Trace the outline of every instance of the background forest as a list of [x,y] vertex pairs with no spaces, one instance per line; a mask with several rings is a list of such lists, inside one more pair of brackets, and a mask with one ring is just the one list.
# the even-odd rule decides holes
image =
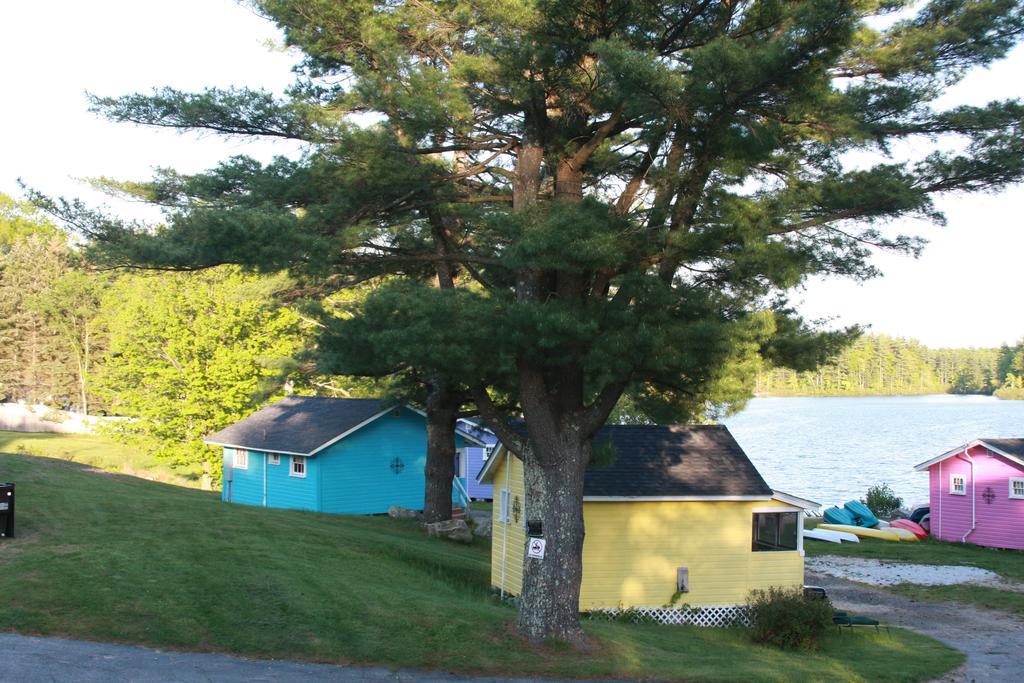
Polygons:
[[782,368],[767,369],[758,374],[754,391],[758,395],[793,396],[829,396],[896,395],[946,393],[965,394],[994,394],[1002,398],[1024,399],[1024,340],[1013,346],[985,349],[931,349],[912,339],[896,338],[880,335],[864,335],[855,341],[833,361],[813,371],[799,372]]
[[[305,358],[316,322],[303,314],[292,283],[284,276],[255,276],[227,266],[189,273],[146,271],[101,271],[84,262],[74,243],[31,206],[0,194],[0,401],[42,405],[92,415],[113,415],[134,418],[100,427],[119,440],[154,455],[185,475],[206,475],[213,484],[220,479],[220,452],[201,443],[204,436],[246,416],[266,402],[290,392],[334,396],[362,396],[383,391],[367,379],[321,376]],[[343,309],[345,298],[327,302]]]
[[[31,206],[0,194],[0,398],[93,414],[133,417],[106,428],[112,435],[165,461],[184,474],[208,476],[215,483],[219,478],[219,453],[203,444],[202,437],[247,415],[266,402],[290,392],[334,396],[369,396],[388,391],[383,381],[321,374],[309,359],[319,321],[304,311],[309,306],[343,315],[348,306],[364,298],[367,288],[352,289],[327,301],[313,301],[285,276],[256,276],[227,265],[191,273],[148,271],[101,271],[84,262],[72,241]],[[833,362],[809,372],[764,368],[750,389],[760,395],[838,395],[960,393],[995,394],[1003,398],[1024,398],[1024,342],[999,349],[930,349],[913,340],[862,335]],[[612,413],[616,421],[648,421],[631,404]]]

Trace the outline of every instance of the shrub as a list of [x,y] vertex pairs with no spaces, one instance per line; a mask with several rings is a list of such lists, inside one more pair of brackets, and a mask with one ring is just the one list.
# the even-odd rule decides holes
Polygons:
[[873,486],[869,488],[865,499],[861,501],[879,518],[888,518],[901,509],[903,502],[902,498],[895,495],[893,491],[884,481],[882,484]]
[[754,641],[788,649],[814,649],[820,638],[832,624],[833,609],[829,600],[805,598],[801,588],[770,587],[766,590],[756,589],[750,592],[746,605],[752,627],[751,636]]
[[1006,386],[999,389],[994,392],[994,395],[998,398],[1006,400],[1024,400],[1024,388]]

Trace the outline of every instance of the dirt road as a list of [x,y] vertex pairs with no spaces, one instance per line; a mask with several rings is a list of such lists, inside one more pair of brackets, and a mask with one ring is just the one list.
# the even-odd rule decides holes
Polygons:
[[967,657],[967,664],[940,680],[951,682],[1021,681],[1024,667],[1024,620],[1008,613],[955,603],[936,603],[919,601],[828,575],[808,572],[805,583],[824,587],[836,607],[875,618],[888,623],[910,629],[937,639],[965,653]]

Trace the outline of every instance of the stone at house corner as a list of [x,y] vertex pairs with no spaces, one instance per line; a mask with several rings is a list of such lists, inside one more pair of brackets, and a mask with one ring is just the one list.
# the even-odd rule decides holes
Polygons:
[[395,506],[391,506],[388,510],[388,516],[392,518],[401,519],[416,519],[421,516],[421,512],[417,510]]
[[472,530],[474,535],[482,537],[491,537],[492,533],[492,522],[490,517],[478,517],[474,516],[473,519],[474,525]]
[[472,542],[473,534],[465,521],[461,519],[429,523],[425,525],[429,537],[439,537],[464,543],[468,543]]

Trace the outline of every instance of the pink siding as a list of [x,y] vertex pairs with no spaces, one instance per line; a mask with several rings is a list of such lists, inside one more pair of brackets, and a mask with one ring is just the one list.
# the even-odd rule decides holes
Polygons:
[[[968,543],[1000,548],[1024,549],[1024,499],[1009,499],[1009,478],[1024,477],[1024,468],[988,452],[985,448],[977,446],[970,449],[969,454],[974,460],[976,480],[974,484],[976,529],[965,538]],[[971,528],[971,509],[972,495],[971,464],[960,454],[929,467],[931,519],[931,532],[937,539],[959,542]],[[950,494],[950,474],[963,474],[965,481],[965,495]],[[987,489],[992,495],[986,495]]]

